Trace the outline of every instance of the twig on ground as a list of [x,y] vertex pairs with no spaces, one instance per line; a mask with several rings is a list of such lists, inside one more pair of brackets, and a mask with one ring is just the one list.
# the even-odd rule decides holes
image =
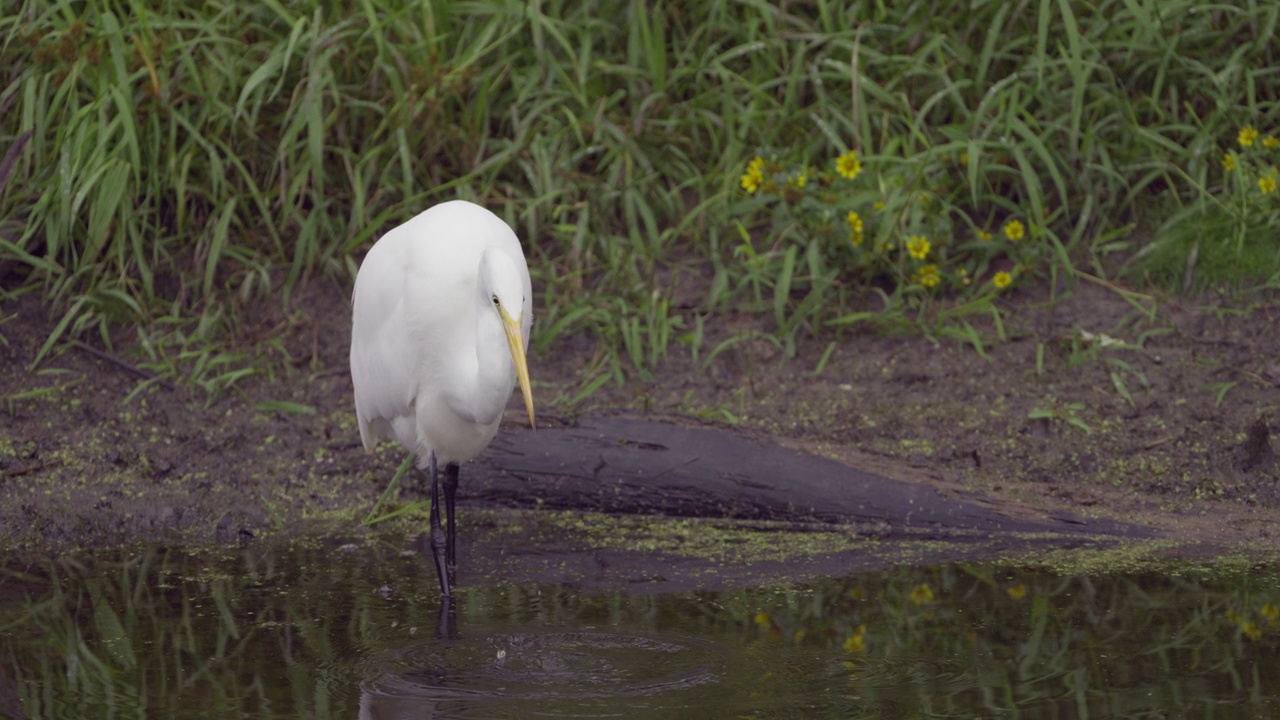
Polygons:
[[176,390],[176,385],[166,380],[157,378],[156,374],[152,372],[139,367],[115,355],[92,347],[76,339],[73,343],[74,346],[130,372],[147,379],[155,379],[160,386],[170,391]]

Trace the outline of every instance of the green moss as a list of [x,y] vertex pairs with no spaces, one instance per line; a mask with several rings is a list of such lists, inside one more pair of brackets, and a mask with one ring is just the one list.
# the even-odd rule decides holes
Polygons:
[[904,451],[910,453],[920,453],[930,457],[936,453],[931,442],[926,439],[911,439],[903,438],[898,441],[899,448]]
[[1280,557],[1280,549],[1269,545],[1244,548],[1206,548],[1193,543],[1161,539],[1121,543],[1114,546],[1083,549],[1054,549],[1001,560],[1002,564],[1046,569],[1064,576],[1085,575],[1110,575],[1155,572],[1167,574],[1239,572],[1263,564],[1275,563]]

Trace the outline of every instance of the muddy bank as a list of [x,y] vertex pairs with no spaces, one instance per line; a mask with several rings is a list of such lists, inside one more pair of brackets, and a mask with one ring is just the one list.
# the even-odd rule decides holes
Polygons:
[[[1263,552],[1272,545],[1280,493],[1267,435],[1277,403],[1277,305],[1264,303],[1234,314],[1166,304],[1152,321],[1137,318],[1113,293],[1085,290],[1049,309],[1029,309],[1006,319],[1007,341],[983,349],[920,338],[851,333],[839,339],[821,375],[811,372],[827,343],[812,340],[789,359],[768,343],[739,342],[702,368],[676,348],[652,381],[607,384],[583,403],[570,405],[595,349],[586,338],[569,338],[532,363],[540,416],[561,419],[533,433],[520,429],[516,413],[489,453],[465,469],[459,495],[466,521],[483,533],[485,513],[510,512],[524,518],[554,510],[622,517],[717,518],[722,521],[840,526],[859,538],[907,537],[920,540],[1024,535],[1153,537]],[[38,553],[131,542],[241,543],[293,537],[412,531],[421,518],[408,515],[364,529],[363,519],[421,501],[412,481],[395,497],[379,500],[403,455],[392,443],[367,456],[359,446],[345,364],[349,327],[343,290],[317,281],[303,291],[288,323],[279,309],[266,309],[259,321],[293,360],[269,365],[263,349],[247,344],[273,372],[241,383],[233,394],[206,406],[206,395],[184,384],[139,386],[138,357],[123,335],[113,349],[69,347],[31,371],[27,369],[52,326],[44,308],[28,297],[0,307],[0,546]],[[1104,350],[1083,340],[1082,332],[1111,334],[1131,344]],[[727,338],[749,321],[726,317],[714,332]]]

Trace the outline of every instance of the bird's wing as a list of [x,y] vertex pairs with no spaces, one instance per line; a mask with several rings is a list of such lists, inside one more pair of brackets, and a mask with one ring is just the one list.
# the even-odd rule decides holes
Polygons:
[[358,273],[353,298],[353,323],[350,361],[358,422],[364,447],[370,451],[380,437],[400,436],[398,425],[408,424],[407,430],[412,431],[415,398],[420,375],[415,364],[419,356],[409,317],[410,294],[405,292],[410,265],[404,256],[408,246],[386,239],[369,251]]

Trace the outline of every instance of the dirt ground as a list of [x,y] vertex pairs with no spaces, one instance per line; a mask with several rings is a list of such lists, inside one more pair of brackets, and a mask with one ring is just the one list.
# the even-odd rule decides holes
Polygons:
[[[1021,302],[1003,319],[1007,341],[990,344],[982,355],[968,344],[852,329],[842,336],[821,373],[814,374],[829,340],[803,339],[792,359],[764,340],[735,343],[704,367],[676,345],[651,380],[605,385],[578,406],[569,406],[597,349],[589,337],[568,338],[531,361],[535,402],[547,426],[572,425],[581,414],[609,412],[715,426],[838,460],[863,470],[1031,515],[1067,512],[1088,518],[1138,523],[1178,542],[1241,549],[1271,547],[1280,528],[1280,485],[1268,430],[1280,405],[1280,295],[1253,296],[1229,308],[1214,298],[1164,300],[1150,320],[1111,289],[1083,284],[1055,304]],[[238,350],[275,358],[276,371],[241,382],[234,393],[207,406],[205,394],[182,383],[153,386],[126,400],[143,379],[125,366],[140,357],[122,329],[111,357],[94,352],[96,337],[66,348],[31,371],[28,367],[53,325],[49,310],[32,297],[0,304],[0,549],[43,552],[135,542],[229,543],[274,536],[357,533],[366,517],[421,498],[415,490],[378,504],[404,453],[390,442],[368,456],[358,443],[347,364],[350,323],[346,289],[315,280],[300,294],[292,311],[265,307]],[[708,348],[744,330],[768,328],[744,317],[707,317]],[[491,510],[468,496],[465,467],[459,504],[478,519]],[[518,398],[507,415],[512,427],[522,422]],[[252,340],[274,337],[269,349]],[[279,365],[281,347],[292,361]]]

